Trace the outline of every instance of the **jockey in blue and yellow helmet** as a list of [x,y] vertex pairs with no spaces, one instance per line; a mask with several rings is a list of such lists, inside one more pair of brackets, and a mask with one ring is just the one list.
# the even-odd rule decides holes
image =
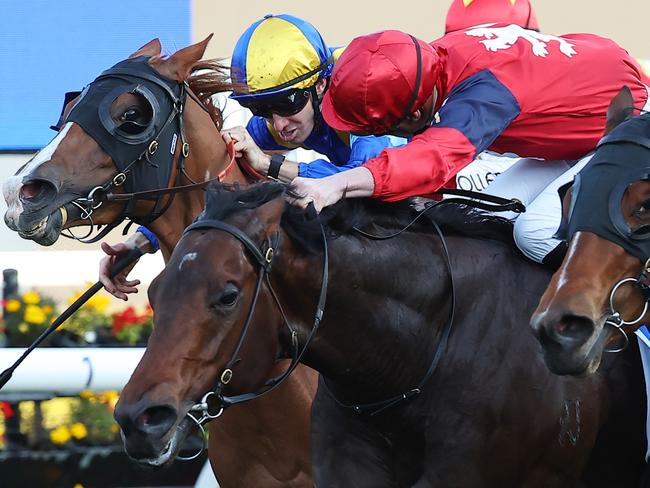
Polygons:
[[230,96],[242,105],[252,110],[255,115],[268,116],[273,112],[268,109],[283,108],[288,112],[293,112],[303,108],[310,94],[315,110],[318,110],[317,97],[315,88],[317,81],[329,78],[335,60],[342,51],[328,48],[318,31],[310,24],[298,18],[288,15],[273,16],[269,15],[249,27],[239,39],[233,52],[231,68],[232,81],[241,88]]
[[[223,132],[225,140],[235,139],[238,156],[244,157],[257,171],[290,182],[295,176],[322,177],[355,167],[388,147],[402,143],[387,137],[356,138],[347,132],[337,131],[324,124],[320,111],[320,102],[327,87],[334,63],[343,50],[329,48],[319,33],[310,23],[293,16],[284,14],[275,16],[268,15],[248,27],[236,43],[231,62],[231,78],[236,87],[231,97],[254,114],[245,128],[231,128]],[[280,155],[270,156],[262,151],[286,151],[298,147],[313,150],[328,158],[305,163],[286,161]]]

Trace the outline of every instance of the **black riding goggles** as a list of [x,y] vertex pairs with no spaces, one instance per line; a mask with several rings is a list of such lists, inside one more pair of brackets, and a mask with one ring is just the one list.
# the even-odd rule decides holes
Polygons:
[[306,89],[293,89],[272,97],[258,98],[252,98],[245,100],[241,100],[240,104],[251,111],[253,115],[271,119],[274,114],[285,117],[294,115],[303,110],[310,98],[311,87]]

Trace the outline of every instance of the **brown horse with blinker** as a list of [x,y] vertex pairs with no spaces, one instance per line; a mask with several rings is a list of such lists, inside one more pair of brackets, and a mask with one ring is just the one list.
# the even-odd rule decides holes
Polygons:
[[628,341],[628,334],[647,321],[650,296],[648,277],[650,270],[650,142],[650,116],[647,112],[633,118],[633,98],[625,86],[611,104],[608,113],[608,125],[612,130],[600,143],[592,159],[576,179],[570,204],[570,211],[563,224],[565,237],[571,238],[568,254],[547,288],[531,320],[533,331],[543,347],[546,361],[551,370],[559,374],[585,375],[595,372],[603,359],[603,353],[611,340]]
[[[45,245],[54,243],[64,229],[91,224],[118,225],[125,217],[148,226],[160,240],[163,256],[167,261],[184,228],[204,209],[203,181],[214,179],[245,184],[256,178],[232,162],[220,134],[221,112],[208,101],[212,94],[231,89],[227,75],[216,62],[200,61],[209,39],[163,57],[159,40],[154,40],[102,75],[66,106],[57,136],[3,185],[8,208],[5,218],[7,225],[24,237]],[[316,385],[317,374],[302,365],[278,390],[254,402],[247,403],[225,413],[222,418],[210,424],[209,456],[217,477],[222,487],[312,487],[309,446],[310,408]],[[163,354],[159,370],[166,369],[172,363]],[[195,191],[168,192],[164,189],[182,187]]]

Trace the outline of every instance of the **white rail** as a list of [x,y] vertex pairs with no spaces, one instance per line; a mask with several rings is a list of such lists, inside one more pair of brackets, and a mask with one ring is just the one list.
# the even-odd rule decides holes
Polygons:
[[[128,380],[144,353],[144,348],[118,347],[114,348],[44,348],[34,350],[14,372],[12,377],[2,389],[1,393],[40,392],[51,392],[61,395],[74,395],[84,390],[102,391],[113,390],[121,390]],[[12,365],[24,351],[24,348],[0,348],[0,371]]]

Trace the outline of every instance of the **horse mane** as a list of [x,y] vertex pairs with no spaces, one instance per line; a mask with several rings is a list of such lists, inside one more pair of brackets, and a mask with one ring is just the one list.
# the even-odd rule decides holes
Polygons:
[[[322,223],[329,238],[336,238],[355,233],[355,228],[362,229],[371,234],[385,235],[401,230],[411,222],[417,214],[408,201],[394,202],[385,202],[369,198],[344,199],[332,206],[322,210],[318,219],[312,214],[294,206],[287,205],[282,217],[281,225],[290,237],[299,247],[308,252],[315,252],[322,249],[320,223]],[[467,205],[453,204],[439,204],[427,212],[427,216],[423,216],[408,230],[424,233],[434,233],[431,219],[446,232],[455,235],[500,241],[514,246],[512,234],[512,222],[507,219],[483,213]],[[206,193],[206,207],[197,220],[224,220],[229,216],[245,210],[252,210],[276,198],[282,197],[290,191],[285,184],[274,182],[262,182],[241,189],[238,185],[211,184]]]
[[212,96],[218,93],[234,91],[236,85],[230,81],[229,67],[223,63],[223,60],[218,59],[200,60],[193,65],[191,74],[187,81],[191,90],[202,102],[206,107],[213,121],[218,129],[221,130],[223,123],[223,117],[222,108],[216,106]]

